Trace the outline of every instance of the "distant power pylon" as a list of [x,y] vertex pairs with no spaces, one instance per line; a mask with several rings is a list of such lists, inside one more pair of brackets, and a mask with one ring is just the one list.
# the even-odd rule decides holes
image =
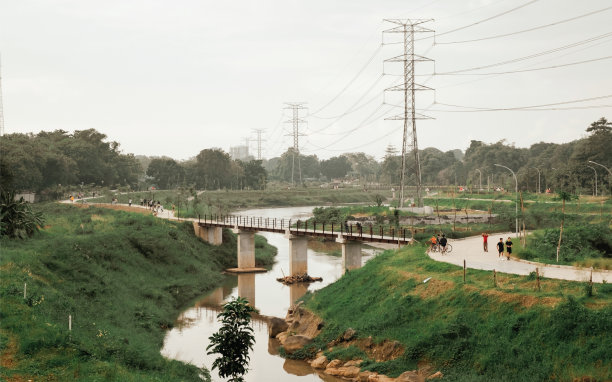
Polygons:
[[2,98],[2,84],[1,65],[1,56],[0,58],[0,136],[4,136],[4,116]]
[[262,144],[261,146],[262,141],[265,141],[265,139],[262,139],[262,134],[264,130],[262,129],[254,129],[254,133],[255,132],[257,136],[256,140],[257,144],[257,160],[261,160],[262,158],[261,154],[262,150]]
[[306,120],[299,118],[299,110],[306,110],[305,102],[293,103],[285,103],[286,107],[284,109],[292,109],[292,119],[285,121],[287,123],[292,123],[293,132],[289,136],[293,135],[293,148],[292,169],[292,173],[291,180],[293,185],[295,185],[294,179],[295,167],[295,157],[297,153],[298,159],[298,168],[300,184],[302,184],[302,176],[300,160],[299,141],[299,137],[304,135],[299,132],[299,128],[300,124],[305,124]]
[[[408,19],[386,19],[383,21],[397,25],[389,29],[383,31],[383,44],[384,42],[384,33],[403,33],[403,54],[385,60],[385,62],[402,62],[404,79],[403,83],[387,89],[385,91],[402,91],[404,94],[404,110],[403,114],[397,115],[385,119],[390,120],[404,120],[402,150],[402,168],[400,178],[400,207],[403,207],[404,199],[404,189],[406,166],[406,153],[410,134],[411,140],[410,147],[414,154],[415,164],[415,174],[417,185],[416,202],[419,207],[423,206],[421,187],[421,172],[417,138],[416,123],[416,119],[431,119],[431,117],[416,113],[415,106],[415,92],[421,90],[432,90],[431,88],[415,83],[414,79],[415,75],[415,62],[433,61],[425,57],[415,55],[414,50],[414,37],[415,33],[425,33],[434,31],[419,25],[434,20],[428,19],[418,19],[414,20]],[[411,133],[409,133],[409,124],[411,124]]]

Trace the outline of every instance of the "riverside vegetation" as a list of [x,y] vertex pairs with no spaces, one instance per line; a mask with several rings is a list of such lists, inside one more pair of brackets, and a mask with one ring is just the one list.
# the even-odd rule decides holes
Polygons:
[[[9,381],[35,380],[126,381],[199,381],[200,370],[193,366],[163,358],[159,353],[165,333],[181,311],[196,299],[219,285],[222,279],[221,270],[235,265],[236,236],[227,231],[223,231],[223,244],[217,247],[208,244],[195,237],[191,223],[168,221],[150,216],[98,208],[79,208],[57,204],[33,205],[36,211],[44,213],[47,226],[26,241],[2,238],[0,244],[2,248],[0,290],[2,309],[0,316],[0,346],[2,357],[1,377]],[[276,250],[258,235],[256,241],[256,260],[259,266],[271,263]],[[68,331],[68,315],[72,316],[72,331]],[[24,282],[27,286],[24,300]]]
[[[463,283],[463,269],[450,264],[434,262],[425,255],[425,246],[414,246],[395,251],[387,251],[371,260],[362,268],[349,272],[338,281],[304,298],[306,307],[323,319],[322,330],[311,344],[292,354],[293,358],[314,358],[318,351],[323,350],[328,359],[352,360],[362,359],[361,370],[368,370],[394,377],[407,370],[412,370],[427,364],[444,373],[444,380],[455,381],[570,381],[587,376],[596,381],[610,380],[612,376],[612,363],[609,356],[612,343],[612,287],[608,284],[593,285],[586,283],[541,279],[539,291],[535,275],[525,276],[497,274],[495,286],[492,272],[468,270],[467,281]],[[399,353],[389,359],[376,361],[369,348],[359,344],[380,342],[397,340]],[[355,340],[347,342],[341,340],[350,327]]]

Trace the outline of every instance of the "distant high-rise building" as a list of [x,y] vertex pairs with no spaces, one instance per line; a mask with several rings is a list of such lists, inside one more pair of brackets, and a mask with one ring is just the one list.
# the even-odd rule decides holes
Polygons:
[[249,158],[249,147],[245,145],[241,146],[238,146],[230,147],[230,155],[232,159],[237,160],[248,160]]

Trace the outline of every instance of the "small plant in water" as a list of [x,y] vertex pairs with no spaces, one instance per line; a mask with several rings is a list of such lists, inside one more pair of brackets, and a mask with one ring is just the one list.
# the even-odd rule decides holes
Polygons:
[[240,382],[244,381],[243,376],[247,371],[248,364],[250,360],[248,353],[253,347],[255,340],[252,327],[250,326],[251,320],[251,313],[256,311],[253,307],[249,305],[246,299],[239,297],[226,303],[223,307],[223,311],[217,315],[223,325],[218,331],[209,337],[210,343],[207,347],[207,354],[212,354],[217,353],[221,355],[213,362],[212,369],[217,368],[219,375],[223,378],[230,377],[229,381],[234,382]]

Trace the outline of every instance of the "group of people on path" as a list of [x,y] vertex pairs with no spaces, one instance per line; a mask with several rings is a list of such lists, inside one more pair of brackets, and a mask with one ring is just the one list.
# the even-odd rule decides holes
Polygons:
[[[162,205],[160,201],[150,200],[144,199],[140,199],[140,205],[149,209],[153,212],[153,215],[157,216],[158,213],[163,213],[164,211],[163,205]],[[131,199],[130,201],[130,206],[131,204]]]
[[443,254],[446,252],[446,247],[448,242],[446,237],[444,233],[440,234],[438,233],[437,237],[433,235],[431,239],[430,240],[431,246],[431,250],[433,251],[437,251]]
[[[506,259],[510,261],[510,256],[512,253],[512,249],[513,243],[510,237],[504,242],[502,237],[497,244],[498,253],[498,257],[500,260],[504,260],[504,245],[506,252]],[[488,252],[488,232],[482,233],[483,241],[483,248],[484,252]]]

